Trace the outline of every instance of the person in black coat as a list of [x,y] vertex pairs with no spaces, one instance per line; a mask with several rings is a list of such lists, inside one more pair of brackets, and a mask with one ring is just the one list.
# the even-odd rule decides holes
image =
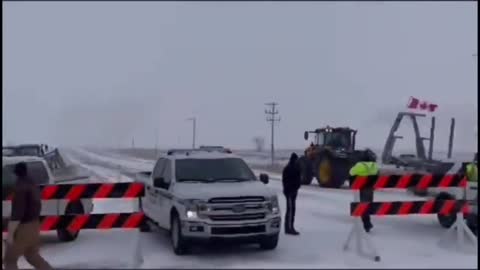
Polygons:
[[286,198],[287,208],[285,218],[285,233],[287,234],[298,235],[299,233],[295,230],[294,225],[295,213],[296,197],[301,184],[301,176],[300,169],[297,162],[298,158],[297,154],[293,153],[292,152],[289,162],[283,170],[282,176],[283,192]]

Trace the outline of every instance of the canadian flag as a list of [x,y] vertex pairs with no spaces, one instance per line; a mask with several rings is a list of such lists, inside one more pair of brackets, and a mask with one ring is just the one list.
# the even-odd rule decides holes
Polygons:
[[438,108],[438,105],[424,100],[420,100],[414,97],[410,97],[410,98],[407,104],[407,108],[412,109],[420,110],[424,111],[433,112]]

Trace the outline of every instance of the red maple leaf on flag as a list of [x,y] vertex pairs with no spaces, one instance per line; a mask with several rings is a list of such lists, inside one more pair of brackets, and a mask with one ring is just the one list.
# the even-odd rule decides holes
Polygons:
[[438,106],[437,104],[429,104],[429,110],[430,112],[434,112]]

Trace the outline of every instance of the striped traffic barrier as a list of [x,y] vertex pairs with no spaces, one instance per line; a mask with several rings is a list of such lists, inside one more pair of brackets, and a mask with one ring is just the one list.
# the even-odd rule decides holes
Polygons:
[[[39,186],[41,190],[41,196],[42,200],[64,199],[73,201],[81,199],[117,198],[136,198],[144,196],[144,184],[139,182],[122,182],[120,183],[92,183],[70,184],[48,185],[43,185]],[[15,194],[11,193],[2,198],[3,201],[12,199]]]
[[[40,216],[41,231],[50,231],[60,229],[67,229],[73,232],[85,229],[99,229],[104,230],[120,228],[125,229],[136,229],[142,226],[146,220],[144,213],[140,212],[136,212],[132,213],[118,213],[96,214],[68,215]],[[8,219],[3,219],[2,224],[3,232],[7,232],[7,225]]]
[[354,200],[350,205],[350,215],[355,220],[352,228],[343,247],[345,251],[350,248],[352,241],[356,241],[357,253],[364,254],[361,241],[365,241],[373,252],[373,259],[380,262],[380,256],[378,251],[369,236],[363,228],[361,217],[365,215],[383,216],[424,215],[436,214],[445,215],[457,214],[456,223],[447,231],[447,234],[457,232],[457,244],[463,247],[465,233],[475,246],[477,246],[477,240],[475,236],[465,223],[463,215],[472,212],[467,200],[438,200],[416,201],[395,201],[373,202],[360,202],[360,190],[367,189],[375,190],[384,189],[407,189],[413,187],[420,189],[435,188],[452,188],[467,189],[467,180],[464,174],[407,174],[405,175],[386,175],[364,176],[353,176],[349,178],[350,187],[354,193]]
[[430,200],[426,201],[403,201],[381,202],[355,202],[351,203],[350,212],[351,216],[358,217],[365,215],[374,215],[378,216],[389,215],[402,215],[425,214],[439,214],[447,216],[459,212],[466,214],[470,213],[470,207],[467,201],[447,200]]
[[362,176],[352,177],[349,179],[351,183],[350,188],[356,190],[369,188],[378,189],[385,189],[389,188],[400,189],[405,189],[413,187],[421,189],[431,188],[466,187],[467,185],[467,180],[465,176],[456,174],[407,174],[405,175],[389,175],[367,176]]
[[[140,205],[140,200],[145,194],[145,188],[143,183],[135,182],[122,182],[118,183],[87,183],[69,184],[47,185],[40,185],[42,200],[63,200],[76,201],[82,199],[99,199],[108,198],[112,199],[131,198],[138,198]],[[114,229],[138,229],[146,223],[146,215],[142,212],[135,212],[131,213],[106,213],[86,214],[70,215],[44,216],[40,217],[41,227],[41,231],[50,231],[65,228],[72,232],[87,229],[107,230]],[[133,254],[135,263],[134,268],[137,268],[143,261],[139,234],[134,242],[134,250]],[[2,218],[2,231],[7,233],[8,227],[8,218]],[[8,193],[2,197],[3,201],[8,201],[14,199],[14,193]]]

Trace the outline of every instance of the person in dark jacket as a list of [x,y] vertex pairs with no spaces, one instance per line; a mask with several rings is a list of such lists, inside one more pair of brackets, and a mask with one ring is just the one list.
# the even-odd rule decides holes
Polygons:
[[297,153],[292,153],[289,162],[283,170],[282,176],[283,192],[286,198],[287,206],[286,214],[285,219],[285,233],[287,234],[298,235],[299,233],[295,230],[294,225],[296,201],[297,194],[301,184],[301,175],[299,167],[297,162],[298,158]]
[[17,264],[19,257],[23,255],[28,263],[32,265],[36,269],[48,270],[53,268],[47,263],[39,253],[40,237],[40,224],[41,200],[40,190],[34,181],[29,177],[26,163],[20,162],[14,166],[14,172],[17,178],[14,189],[14,194],[12,202],[11,215],[8,225],[8,234],[5,255],[3,262],[6,270],[15,270],[19,268]]

